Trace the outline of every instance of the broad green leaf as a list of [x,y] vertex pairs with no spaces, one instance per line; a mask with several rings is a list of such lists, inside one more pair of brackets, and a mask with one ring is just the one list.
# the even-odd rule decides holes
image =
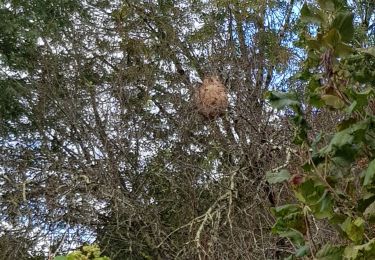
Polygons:
[[331,218],[333,214],[333,201],[331,196],[330,195],[326,190],[319,201],[317,205],[311,205],[310,208],[312,208],[314,210],[316,218],[320,219],[327,218]]
[[325,187],[319,183],[314,180],[309,179],[298,186],[295,190],[295,195],[300,201],[309,206],[311,210],[314,214],[316,218],[320,219],[327,218],[331,218],[333,215],[333,204],[332,197]]
[[307,245],[304,245],[301,247],[297,249],[296,254],[295,252],[296,257],[303,257],[309,255],[310,251],[310,247],[309,244],[305,244]]
[[362,218],[358,218],[353,221],[352,220],[349,216],[341,225],[341,229],[345,232],[349,239],[356,243],[362,241],[364,233],[364,226],[365,222]]
[[353,20],[354,16],[352,13],[344,12],[346,13],[342,12],[338,14],[337,15],[333,22],[332,27],[337,29],[339,33],[341,36],[341,40],[344,42],[349,42],[353,37],[354,33],[354,29]]
[[308,47],[311,49],[318,50],[320,49],[322,45],[321,41],[316,40],[314,39],[309,39],[311,40],[307,40],[307,43],[306,41]]
[[344,120],[336,126],[337,131],[342,131],[349,128],[358,121],[356,118],[351,117],[349,118]]
[[266,97],[270,102],[272,106],[278,109],[283,109],[289,106],[298,106],[301,104],[300,103],[297,99],[296,95],[292,93],[279,92],[275,91],[269,91],[268,93],[267,91]]
[[363,214],[364,216],[367,220],[374,221],[375,217],[375,202],[374,202],[370,204],[365,210]]
[[331,95],[325,94],[327,95],[322,95],[322,99],[325,103],[327,105],[332,107],[336,109],[340,109],[344,107],[345,105],[345,104],[339,97],[332,95]]
[[297,230],[292,230],[288,231],[279,233],[280,238],[281,237],[285,237],[290,239],[294,245],[301,246],[303,246],[305,243],[303,234]]
[[355,99],[350,106],[345,109],[346,113],[348,113],[350,116],[357,105],[357,101]]
[[330,244],[325,244],[316,254],[316,256],[317,260],[341,260],[343,257],[344,247],[342,246],[334,246]]
[[350,90],[349,94],[357,104],[356,105],[354,110],[357,111],[367,106],[368,104],[368,99],[372,97],[374,94],[374,90],[371,88],[367,88],[367,89],[360,91]]
[[374,202],[375,202],[375,194],[371,192],[364,192],[361,199],[358,202],[357,210],[363,213],[367,208],[368,207]]
[[352,54],[354,50],[353,49],[352,47],[344,43],[338,43],[335,48],[335,55],[341,58],[346,57],[351,54]]
[[367,186],[373,183],[373,181],[375,174],[375,159],[369,163],[368,167],[364,173],[364,180],[363,185],[366,186]]
[[323,21],[322,17],[318,14],[317,15],[316,10],[312,10],[305,2],[301,10],[301,21],[302,21],[310,23],[314,23],[319,24],[323,22]]
[[302,114],[299,107],[295,107],[294,109],[296,113],[297,114],[293,117],[293,121],[296,127],[295,129],[293,143],[297,144],[301,144],[307,141],[308,141],[307,136],[307,131],[309,128],[308,124],[306,120]]
[[358,48],[357,50],[363,53],[369,54],[370,55],[374,57],[375,57],[375,47],[370,47],[368,48]]
[[287,257],[283,259],[285,260],[295,260],[296,258],[294,254],[292,254]]
[[351,133],[351,129],[349,128],[342,131],[336,133],[333,137],[328,145],[320,150],[319,153],[323,155],[327,155],[328,154],[336,151],[337,149],[349,144],[350,145],[351,145],[354,139],[354,138]]
[[278,172],[267,172],[266,176],[266,180],[271,184],[274,184],[283,182],[290,179],[291,176],[288,170],[284,169]]
[[57,256],[53,259],[56,260],[67,260],[67,257],[65,256]]
[[308,100],[309,104],[317,108],[320,108],[324,106],[325,104],[323,100],[322,99],[320,94],[312,93],[311,92],[308,98]]
[[321,8],[327,11],[334,11],[335,9],[335,5],[333,1],[329,0],[318,0],[318,2]]
[[361,245],[351,245],[346,247],[344,251],[344,259],[350,260],[363,259],[374,259],[375,257],[375,239],[371,239],[368,243]]
[[297,204],[287,204],[277,207],[275,207],[271,209],[272,213],[277,217],[282,217],[288,215],[288,214],[297,212],[301,211],[301,207]]
[[326,46],[328,46],[332,48],[334,48],[340,43],[341,39],[340,33],[334,28],[327,33],[323,36],[323,42],[324,42]]
[[282,206],[270,209],[271,211],[276,218],[276,222],[272,228],[272,232],[276,234],[284,234],[287,232],[293,231],[294,234],[297,229],[300,232],[304,233],[306,229],[305,224],[304,218],[302,210],[300,206],[296,204],[288,204]]

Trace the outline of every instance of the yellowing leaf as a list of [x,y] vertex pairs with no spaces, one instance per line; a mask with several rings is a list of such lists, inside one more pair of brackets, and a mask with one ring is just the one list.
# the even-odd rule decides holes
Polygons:
[[322,95],[322,99],[325,103],[327,105],[332,107],[336,109],[340,109],[344,107],[345,105],[345,104],[339,97],[332,95],[331,95],[325,94],[327,95]]

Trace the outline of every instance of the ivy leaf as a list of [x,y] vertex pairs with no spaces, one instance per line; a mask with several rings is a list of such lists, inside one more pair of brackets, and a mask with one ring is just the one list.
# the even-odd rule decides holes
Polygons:
[[354,27],[353,22],[354,14],[346,12],[340,12],[335,18],[333,22],[332,27],[337,29],[341,36],[341,40],[344,42],[348,42],[353,38],[354,32]]
[[316,254],[316,258],[319,260],[339,260],[343,259],[344,246],[333,246],[329,244],[325,244]]
[[273,184],[280,183],[290,179],[291,176],[288,170],[284,169],[278,172],[267,172],[266,175],[266,180],[269,182],[267,183]]

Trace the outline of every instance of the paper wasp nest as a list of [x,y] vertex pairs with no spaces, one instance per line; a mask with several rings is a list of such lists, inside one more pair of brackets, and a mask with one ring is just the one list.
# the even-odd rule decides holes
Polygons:
[[226,90],[223,84],[222,84],[217,76],[211,76],[205,78],[202,85],[198,88],[195,94],[195,100],[198,112],[208,118],[212,118],[223,115],[228,106],[228,99]]

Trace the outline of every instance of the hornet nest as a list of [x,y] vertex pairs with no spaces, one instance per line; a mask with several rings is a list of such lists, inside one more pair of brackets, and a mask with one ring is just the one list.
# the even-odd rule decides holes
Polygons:
[[203,84],[196,90],[194,97],[197,109],[199,113],[208,118],[214,118],[223,115],[226,110],[228,106],[228,98],[227,93],[225,87],[221,82],[217,76],[204,77]]

